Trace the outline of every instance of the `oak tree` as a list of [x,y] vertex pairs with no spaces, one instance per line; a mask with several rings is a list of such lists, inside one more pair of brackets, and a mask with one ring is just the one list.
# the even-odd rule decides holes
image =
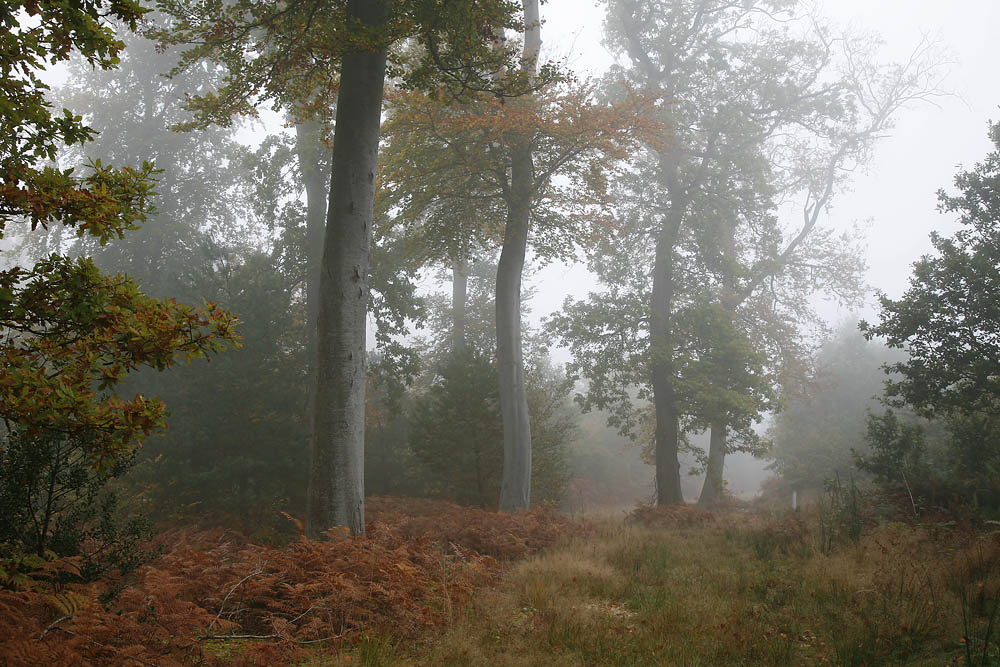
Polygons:
[[[0,376],[0,418],[4,420],[6,445],[2,449],[4,480],[0,490],[9,518],[35,527],[29,548],[40,554],[50,546],[56,526],[69,515],[65,502],[93,492],[94,485],[77,483],[81,479],[97,477],[131,455],[143,438],[162,429],[165,409],[160,400],[140,395],[124,398],[115,391],[130,373],[143,366],[163,370],[180,360],[202,357],[235,342],[235,317],[210,303],[200,309],[145,296],[127,275],[103,275],[89,258],[72,259],[53,254],[29,267],[16,266],[0,271],[0,322],[5,334],[0,350],[5,371]],[[0,48],[0,231],[20,222],[33,228],[63,225],[105,243],[140,225],[151,211],[153,164],[115,169],[95,160],[83,175],[45,165],[62,147],[87,141],[94,132],[68,109],[55,116],[37,73],[48,63],[61,62],[76,52],[94,67],[114,68],[123,45],[109,25],[114,18],[134,29],[146,10],[133,1],[117,0],[110,2],[14,2],[0,7],[0,20],[9,35]],[[27,461],[35,476],[11,480]],[[31,452],[44,450],[49,455],[41,460]]]
[[[642,266],[634,271],[617,266],[614,258],[597,257],[592,264],[609,290],[592,298],[591,321],[613,311],[629,310],[632,341],[623,323],[600,320],[602,334],[566,341],[592,353],[580,355],[577,370],[590,381],[588,401],[599,407],[614,405],[622,424],[630,421],[632,386],[653,402],[659,503],[682,502],[677,454],[683,428],[713,426],[715,451],[709,451],[706,499],[718,498],[728,433],[734,424],[752,422],[767,409],[777,386],[799,362],[787,352],[803,349],[799,333],[789,323],[794,315],[808,314],[807,293],[818,288],[851,297],[857,293],[859,264],[851,246],[816,224],[853,166],[867,159],[872,145],[901,105],[925,93],[934,74],[932,59],[919,52],[908,66],[881,66],[859,56],[858,44],[833,37],[821,22],[796,15],[797,2],[666,2],[622,0],[610,3],[607,24],[609,45],[628,56],[632,67],[612,72],[612,86],[623,77],[659,99],[658,112],[671,129],[668,141],[637,156],[632,176],[619,184],[622,216],[630,238],[616,237],[605,248]],[[706,301],[718,309],[717,325],[747,341],[741,358],[685,336],[708,334],[683,330],[685,317]],[[765,373],[772,388],[749,401],[721,401],[738,386],[731,373],[749,379]],[[685,386],[696,373],[714,368],[717,393],[692,402]],[[804,199],[802,223],[792,226],[780,218],[778,201]],[[691,348],[703,350],[694,359],[685,352]]]

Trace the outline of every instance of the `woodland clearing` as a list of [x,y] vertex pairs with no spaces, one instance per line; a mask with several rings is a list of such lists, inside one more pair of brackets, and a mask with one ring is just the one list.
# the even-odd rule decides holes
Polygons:
[[160,535],[165,551],[115,590],[108,581],[86,586],[64,583],[75,565],[72,559],[51,561],[21,573],[19,589],[1,593],[0,654],[7,665],[49,664],[550,665],[930,665],[953,664],[996,665],[1000,656],[1000,534],[995,525],[938,517],[917,522],[874,520],[871,508],[832,503],[792,513],[738,507],[715,513],[688,507],[640,508],[629,514],[573,522],[548,509],[505,515],[435,501],[373,498],[369,536],[321,542],[291,536],[250,539],[229,530],[177,530]]

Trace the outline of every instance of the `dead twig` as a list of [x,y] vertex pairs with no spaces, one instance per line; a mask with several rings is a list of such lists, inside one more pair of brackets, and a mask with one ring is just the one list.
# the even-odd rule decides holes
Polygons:
[[265,560],[258,568],[256,571],[252,572],[244,577],[235,585],[231,589],[224,598],[217,614],[213,621],[209,624],[208,629],[209,630],[219,621],[229,599],[237,589],[250,579],[263,573],[267,563]]
[[64,621],[72,618],[72,615],[66,615],[57,619],[48,625],[41,634],[38,639],[39,641],[43,640],[46,635],[57,626]]
[[247,634],[239,635],[234,634],[216,635],[203,635],[198,637],[198,640],[222,640],[245,639],[257,639],[261,640],[276,639],[283,641],[302,645],[318,643],[342,637],[343,633],[324,638],[312,640],[301,640],[290,638],[284,635],[286,628],[292,624],[299,620],[314,609],[314,604],[310,607],[295,617],[284,622],[280,629],[273,633],[268,635],[251,635]]
[[910,500],[912,509],[915,517],[918,517],[918,513],[913,496],[912,492],[909,485],[905,474],[905,470],[901,470],[902,478]]

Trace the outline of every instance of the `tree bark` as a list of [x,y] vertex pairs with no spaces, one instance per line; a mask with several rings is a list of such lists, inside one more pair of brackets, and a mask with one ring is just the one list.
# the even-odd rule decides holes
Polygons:
[[[729,414],[721,414],[713,416],[710,426],[710,441],[706,475],[697,506],[709,508],[718,505],[724,498],[724,466],[727,453],[728,421]],[[738,259],[736,238],[737,224],[735,220],[728,222],[721,219],[720,264],[723,270],[721,285],[722,290],[719,300],[728,317],[727,325],[731,326],[736,318],[736,311],[740,302],[737,295],[737,278],[733,271],[733,267]],[[724,384],[730,384],[727,377]]]
[[500,511],[509,512],[530,507],[531,447],[530,423],[527,402],[521,333],[521,284],[527,244],[533,166],[530,147],[517,145],[512,152],[511,191],[503,245],[497,271],[496,290],[497,355],[499,368],[500,400],[503,427],[504,459],[500,504]]
[[716,419],[711,422],[709,453],[706,469],[706,475],[698,502],[698,507],[711,508],[716,506],[722,501],[724,492],[724,465],[726,453],[727,427],[724,419]]
[[[317,367],[313,425],[312,458],[307,511],[307,534],[315,539],[334,526],[346,526],[352,535],[364,535],[364,419],[366,372],[366,317],[369,294],[368,279],[379,133],[387,56],[384,49],[377,51],[350,51],[343,57],[337,107],[330,195],[319,288],[320,300],[317,333]],[[366,32],[385,27],[390,7],[390,0],[350,0],[348,4],[348,25],[358,22]]]
[[525,31],[522,59],[522,68],[533,76],[536,70],[537,62],[541,48],[540,17],[538,0],[522,0]]
[[679,411],[673,381],[673,347],[671,321],[675,289],[674,274],[674,251],[681,222],[681,214],[673,210],[658,236],[653,272],[653,288],[651,300],[650,347],[650,357],[655,416],[655,434],[656,492],[658,505],[684,503],[681,488],[678,455],[679,427]]
[[467,260],[460,258],[453,261],[452,310],[452,353],[456,358],[466,349],[466,319],[468,278],[469,268]]
[[320,124],[315,121],[306,121],[296,125],[296,148],[301,174],[306,191],[306,257],[307,265],[306,288],[306,303],[307,317],[306,348],[309,378],[311,382],[315,374],[317,359],[316,339],[319,310],[319,288],[325,225],[328,207],[327,196],[329,181],[322,169],[322,152],[327,150],[322,141]]
[[670,208],[657,237],[653,270],[653,288],[650,307],[650,358],[655,416],[654,442],[656,471],[655,476],[658,505],[679,504],[684,502],[680,481],[680,467],[678,458],[680,413],[674,385],[674,347],[672,327],[672,318],[676,288],[674,271],[675,267],[675,250],[689,200],[680,180],[678,158],[672,155],[659,155],[660,177],[670,199]]
[[[502,249],[497,271],[496,291],[497,356],[499,369],[500,399],[503,426],[504,460],[499,509],[505,513],[530,508],[531,464],[532,460],[530,421],[528,409],[522,347],[520,302],[522,274],[525,260],[534,177],[532,153],[530,137],[523,136],[511,143],[511,178],[507,204],[507,219]],[[541,43],[538,0],[522,0],[525,28],[522,69],[533,77],[536,70]]]

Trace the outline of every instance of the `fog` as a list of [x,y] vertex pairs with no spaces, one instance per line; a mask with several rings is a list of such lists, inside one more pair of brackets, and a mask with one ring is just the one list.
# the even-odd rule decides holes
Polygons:
[[[949,63],[940,87],[944,95],[928,103],[914,103],[899,113],[894,126],[879,143],[869,164],[854,174],[849,187],[837,195],[823,225],[842,230],[861,227],[866,241],[868,269],[865,277],[872,293],[863,308],[845,310],[838,303],[817,299],[817,307],[830,326],[875,316],[875,292],[898,298],[907,287],[912,263],[931,250],[929,233],[951,234],[958,228],[953,217],[938,213],[937,190],[951,188],[957,166],[975,164],[991,147],[985,133],[986,119],[1000,118],[1000,79],[994,70],[994,27],[1000,24],[1000,5],[989,0],[965,0],[951,4],[932,1],[889,0],[875,3],[862,0],[821,0],[815,3],[817,13],[846,28],[877,33],[883,41],[881,57],[904,62],[924,37],[934,40]],[[550,0],[543,8],[547,56],[567,62],[572,70],[598,77],[615,59],[602,43],[603,7],[573,0]],[[531,301],[532,317],[536,322],[560,308],[567,295],[578,297],[595,285],[583,265],[561,263],[543,268],[533,279],[542,286]],[[768,476],[767,463],[738,452],[727,459],[727,480],[735,492],[744,497],[756,494],[759,484]],[[568,361],[568,351],[555,349],[552,356],[562,362]]]
[[65,0],[0,2],[0,638],[0,655],[16,664],[467,664],[995,664],[1000,654],[1000,138],[996,0],[279,0]]
[[[869,165],[854,175],[850,189],[838,195],[824,224],[843,230],[862,224],[869,247],[867,280],[873,289],[897,298],[907,286],[911,263],[930,250],[929,235],[932,230],[950,234],[956,227],[953,219],[937,214],[937,190],[950,188],[958,165],[971,166],[986,153],[990,145],[985,133],[987,119],[1000,118],[1000,81],[994,69],[994,27],[1000,24],[1000,5],[989,0],[962,0],[951,4],[931,0],[868,2],[864,0],[820,0],[814,4],[819,14],[842,26],[877,33],[884,42],[882,53],[887,60],[906,60],[924,35],[936,40],[950,63],[941,90],[950,94],[931,103],[913,104],[898,115],[895,126],[879,144]],[[547,54],[554,58],[564,58],[573,69],[597,76],[614,60],[602,43],[603,10],[599,5],[571,0],[549,0],[542,9],[545,21]],[[578,293],[587,280],[581,266],[553,266],[537,278],[547,286],[531,303],[536,317],[559,308],[566,295]],[[831,324],[856,313],[845,313],[830,303],[822,310]],[[871,317],[872,303],[857,315]]]
[[[1000,96],[992,48],[993,28],[1000,23],[1000,7],[988,0],[966,1],[946,5],[940,2],[828,0],[808,4],[809,11],[828,20],[831,31],[878,35],[882,42],[875,57],[878,63],[907,62],[920,47],[930,45],[936,69],[927,94],[897,110],[860,166],[840,180],[818,219],[817,229],[859,234],[864,249],[866,298],[847,306],[816,289],[799,308],[818,311],[819,322],[794,322],[805,327],[801,343],[810,354],[829,342],[832,330],[852,331],[859,320],[877,318],[876,293],[898,298],[907,287],[912,263],[931,250],[930,232],[949,235],[957,229],[955,217],[938,214],[937,190],[950,188],[957,171],[981,160],[991,147],[986,132]],[[287,124],[288,114],[270,104],[256,104],[256,119],[236,118],[233,138],[251,152],[269,140],[277,173],[267,175],[262,165],[249,178],[276,178],[255,193],[236,182],[218,186],[234,188],[214,211],[230,208],[220,218],[192,223],[197,233],[215,234],[204,253],[221,253],[208,264],[212,273],[246,268],[255,252],[275,258],[285,242],[276,219],[313,206],[295,180],[300,168],[293,160],[296,132]],[[525,325],[535,338],[529,344],[544,350],[541,375],[578,360],[547,327],[560,317],[566,298],[581,302],[606,288],[588,268],[581,249],[539,257],[533,235],[528,244],[524,289]],[[397,286],[413,278],[417,295],[431,303],[431,318],[421,327],[414,324],[415,311],[367,316],[367,349],[378,360],[394,345],[412,346],[423,367],[408,380],[407,401],[424,395],[441,377],[436,368],[449,335],[444,324],[452,285],[449,265],[427,261]],[[583,377],[564,398],[563,409],[585,427],[570,457],[574,475],[587,465],[617,468],[612,477],[631,490],[614,501],[623,504],[653,498],[652,434],[633,424],[628,438],[600,423],[607,413],[582,417],[569,398],[572,393],[584,399],[590,387]],[[616,59],[604,43],[604,3],[550,0],[541,6],[541,61],[554,61],[581,80],[599,81]],[[743,499],[753,496],[771,472],[771,459],[735,451],[726,460],[725,473],[729,490]],[[489,332],[497,247],[485,252],[469,285],[469,309],[478,308],[486,329],[477,344],[493,355],[493,333]],[[56,98],[87,99],[82,69],[71,73],[63,62],[43,73]],[[378,434],[369,434],[370,445],[388,460],[401,455],[392,448],[395,441],[407,442],[415,425],[386,421]],[[684,474],[698,457],[684,448],[708,450],[708,425],[695,419],[679,456]],[[774,210],[787,241],[801,220],[802,188]],[[781,401],[774,400],[743,430],[750,440],[769,437]],[[115,146],[115,129],[106,129],[99,144],[129,156],[158,151],[141,136],[129,146]],[[683,497],[693,501],[701,489],[702,477],[682,475]],[[46,245],[20,244],[8,235],[3,244],[26,258]],[[307,299],[301,282],[288,288],[290,314]],[[108,271],[136,269],[102,250],[96,250]],[[280,262],[300,262],[320,245],[313,240]],[[307,342],[305,348],[292,347],[290,367],[313,355]],[[101,118],[101,101],[89,112],[98,130],[117,125]],[[183,190],[190,173],[171,182],[173,165],[165,162],[166,182]],[[169,283],[170,276],[152,275],[142,278],[146,287]],[[578,182],[558,172],[552,180],[560,187],[574,188]],[[298,447],[303,448],[308,430],[296,416]],[[51,231],[56,249],[79,246]],[[271,197],[267,214],[252,208],[261,196]],[[636,414],[648,406],[652,394],[633,400]],[[291,315],[285,326],[303,327],[302,313]],[[196,300],[205,295],[189,282],[182,287]],[[371,485],[387,492],[400,491],[383,479]],[[239,161],[225,156],[222,171],[236,170]],[[178,88],[164,104],[169,106],[187,94]],[[240,230],[211,230],[228,220]],[[398,202],[385,215],[399,215],[406,202]],[[237,301],[230,283],[218,293]],[[64,165],[80,159],[83,153],[61,156]],[[616,64],[626,69],[631,65],[623,55]],[[628,389],[634,399],[639,389],[634,385]],[[870,372],[881,377],[876,364]],[[385,123],[393,114],[383,111]],[[193,397],[181,392],[183,402]]]

